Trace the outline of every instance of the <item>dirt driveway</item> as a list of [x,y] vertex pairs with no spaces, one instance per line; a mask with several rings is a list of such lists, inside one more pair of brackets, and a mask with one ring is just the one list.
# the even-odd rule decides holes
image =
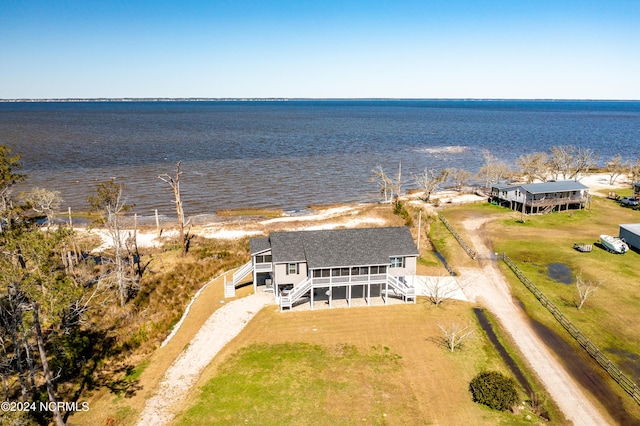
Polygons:
[[[522,311],[514,302],[507,283],[494,260],[479,260],[479,268],[460,268],[461,277],[466,284],[463,290],[470,301],[475,301],[486,307],[498,318],[505,330],[509,333],[528,363],[544,385],[551,396],[566,416],[576,425],[603,425],[610,424],[610,420],[604,418],[586,397],[584,393],[571,377],[552,355],[530,326],[528,319]],[[487,245],[483,236],[482,226],[491,218],[476,218],[463,221],[463,226],[467,229],[471,245],[481,257],[494,253]]]

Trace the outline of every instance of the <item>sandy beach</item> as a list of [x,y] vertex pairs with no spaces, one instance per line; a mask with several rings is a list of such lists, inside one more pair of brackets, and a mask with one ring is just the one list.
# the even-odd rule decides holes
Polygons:
[[[282,230],[322,230],[327,229],[383,226],[385,222],[383,218],[367,213],[372,204],[356,203],[315,209],[307,214],[286,215],[269,219],[244,217],[226,221],[220,221],[202,225],[193,225],[189,227],[189,233],[205,238],[218,239],[235,239],[265,235],[270,232]],[[581,177],[579,181],[588,186],[592,195],[606,197],[608,193],[632,186],[627,177],[618,178],[612,186],[609,182],[610,178],[608,173],[592,173]],[[147,227],[137,231],[137,243],[140,248],[157,247],[176,238],[179,232],[169,227],[162,229],[159,237],[157,230]],[[473,193],[443,190],[432,195],[432,199],[438,199],[440,206],[486,201],[485,197]],[[400,198],[413,206],[434,213],[438,208],[421,200],[423,193],[417,192],[409,195],[404,195]],[[110,236],[104,228],[77,228],[77,229],[100,238],[103,243],[93,251],[103,251],[110,247]],[[133,229],[123,232],[123,239],[132,234]]]

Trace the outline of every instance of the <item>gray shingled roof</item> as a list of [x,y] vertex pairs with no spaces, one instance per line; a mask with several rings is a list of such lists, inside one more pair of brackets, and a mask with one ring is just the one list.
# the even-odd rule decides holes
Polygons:
[[271,234],[269,238],[271,243],[273,262],[277,263],[284,262],[304,262],[305,258],[304,241],[303,236],[306,232],[277,232]]
[[[272,233],[269,238],[271,244],[273,259],[275,263],[290,262],[302,262],[306,261],[310,269],[336,267],[343,267],[355,265],[375,265],[388,264],[391,256],[417,256],[418,252],[408,227],[391,227],[389,228],[365,228],[330,230],[286,232]],[[254,253],[253,247],[262,243],[254,242],[252,238],[252,253]]]
[[252,256],[258,253],[262,252],[271,248],[271,245],[269,241],[269,238],[263,237],[265,238],[251,238],[250,241],[250,252]]
[[585,185],[578,181],[572,180],[567,180],[563,181],[551,181],[538,183],[526,184],[520,185],[523,189],[532,194],[557,192],[574,191],[589,189],[589,187]]

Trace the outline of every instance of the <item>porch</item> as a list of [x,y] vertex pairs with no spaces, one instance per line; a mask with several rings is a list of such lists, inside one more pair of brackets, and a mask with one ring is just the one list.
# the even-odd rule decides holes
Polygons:
[[300,299],[293,304],[291,311],[325,310],[330,309],[356,307],[380,306],[404,303],[402,298],[391,294],[385,298],[384,289],[380,290],[381,283],[376,286],[371,286],[371,292],[368,296],[366,286],[358,285],[347,287],[318,288],[314,289],[313,303],[309,295]]
[[569,196],[565,197],[547,197],[536,199],[527,198],[524,202],[524,206],[521,200],[506,199],[498,197],[491,197],[496,203],[504,207],[508,207],[512,210],[522,212],[524,207],[524,213],[531,214],[548,213],[552,211],[564,211],[572,209],[582,209],[586,207],[589,200],[588,196]]
[[309,277],[297,285],[277,290],[276,300],[282,310],[295,308],[302,305],[307,305],[310,310],[336,307],[371,306],[388,304],[393,300],[400,302],[416,302],[416,296],[415,287],[404,280],[387,274],[368,274],[370,275],[353,276]]

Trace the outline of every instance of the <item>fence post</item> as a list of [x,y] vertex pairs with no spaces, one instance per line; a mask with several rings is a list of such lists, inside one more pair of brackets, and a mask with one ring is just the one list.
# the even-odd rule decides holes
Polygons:
[[602,351],[594,344],[567,318],[562,313],[535,285],[504,252],[503,260],[512,271],[540,302],[567,331],[609,375],[618,384],[640,405],[640,387],[620,371]]

